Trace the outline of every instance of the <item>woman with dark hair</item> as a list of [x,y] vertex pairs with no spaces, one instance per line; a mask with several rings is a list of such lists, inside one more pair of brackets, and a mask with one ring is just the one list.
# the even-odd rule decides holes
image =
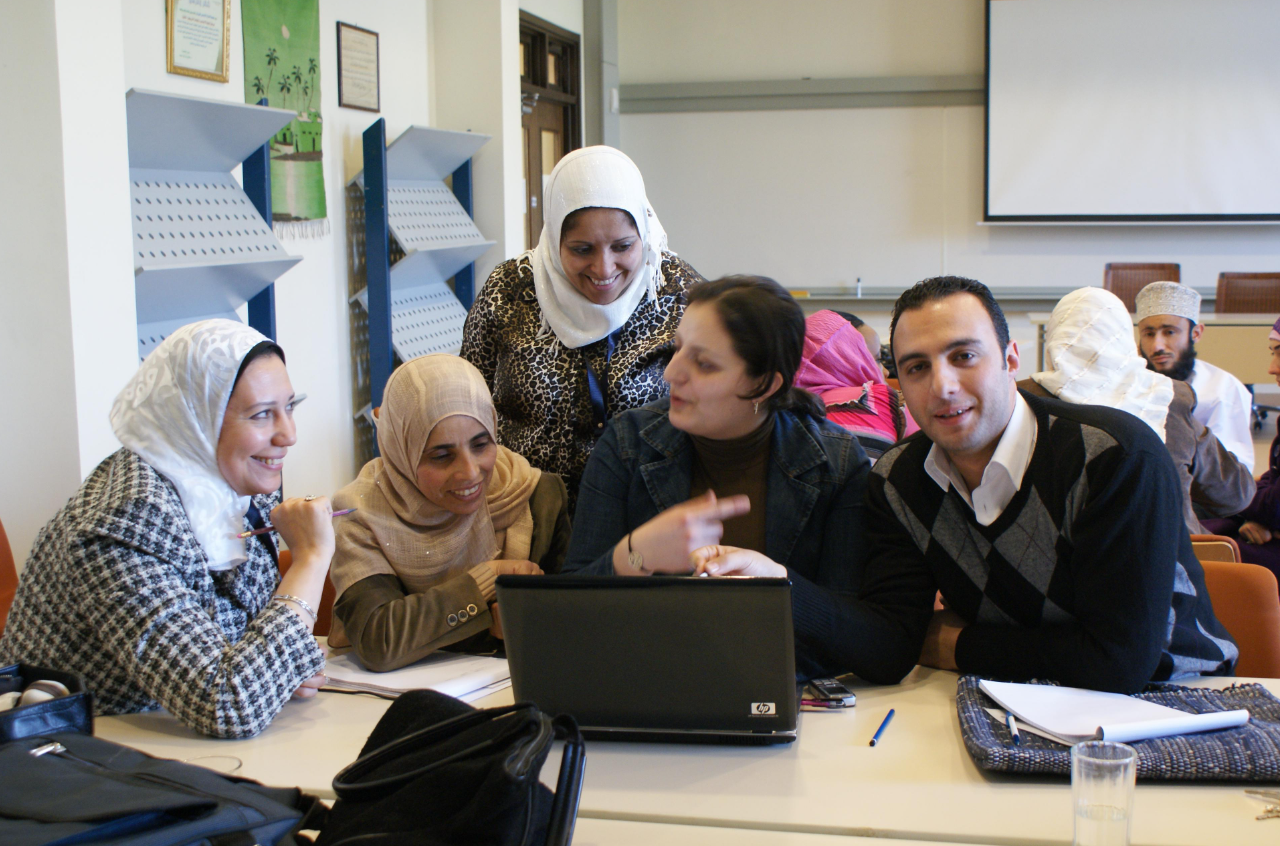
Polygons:
[[[311,496],[280,501],[282,463],[296,436],[292,412],[297,403],[279,347],[256,331],[232,320],[208,320],[182,327],[168,336],[149,356],[116,399],[109,419],[124,447],[105,459],[39,534],[25,568],[0,646],[0,665],[22,661],[84,676],[99,714],[119,714],[164,708],[198,732],[221,737],[248,737],[265,729],[291,695],[311,697],[322,684],[325,659],[311,631],[335,544],[328,498]],[[244,532],[263,526],[268,514],[274,530],[289,546],[294,562],[282,580],[272,533],[243,537]]]
[[791,577],[798,672],[808,677],[848,670],[838,665],[829,630],[836,606],[833,594],[856,593],[861,579],[863,494],[870,465],[855,436],[824,419],[822,403],[793,384],[803,349],[805,322],[801,309],[779,283],[762,277],[737,276],[692,286],[684,317],[676,332],[676,351],[663,376],[670,385],[670,398],[614,417],[586,466],[564,573],[628,576],[696,572],[718,575]]
[[530,464],[563,477],[572,503],[591,450],[611,416],[666,396],[662,373],[672,354],[672,339],[684,309],[686,287],[702,278],[667,247],[667,236],[646,197],[643,178],[633,162],[619,150],[601,145],[572,151],[558,163],[545,183],[544,226],[535,249],[495,267],[468,315],[460,354],[478,368],[491,389],[498,420],[497,442],[530,460]]

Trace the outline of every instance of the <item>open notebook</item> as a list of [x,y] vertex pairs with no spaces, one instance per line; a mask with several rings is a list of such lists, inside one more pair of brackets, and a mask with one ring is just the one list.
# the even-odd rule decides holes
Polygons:
[[386,698],[395,698],[406,691],[416,689],[432,689],[469,703],[511,685],[507,659],[445,652],[438,652],[414,664],[388,672],[377,673],[365,669],[352,649],[340,655],[329,654],[325,671],[329,680],[325,689],[371,693]]
[[1249,721],[1249,711],[1242,709],[1238,710],[1193,714],[1125,695],[1049,685],[1004,683],[984,680],[979,683],[980,689],[1018,720],[1047,737],[1067,745],[1094,739],[1127,742],[1241,726]]

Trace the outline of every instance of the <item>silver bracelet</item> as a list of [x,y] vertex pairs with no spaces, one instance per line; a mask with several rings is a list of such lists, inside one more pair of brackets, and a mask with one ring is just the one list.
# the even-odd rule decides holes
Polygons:
[[272,601],[287,602],[291,602],[297,605],[311,617],[313,624],[318,620],[318,614],[312,606],[304,600],[296,596],[285,594],[276,594],[272,596]]

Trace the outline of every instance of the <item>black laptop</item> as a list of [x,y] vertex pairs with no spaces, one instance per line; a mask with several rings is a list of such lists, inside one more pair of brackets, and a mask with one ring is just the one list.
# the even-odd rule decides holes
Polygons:
[[790,586],[788,579],[663,577],[501,576],[496,583],[498,599],[516,701],[532,701],[549,713],[573,714],[588,737],[611,740],[759,744],[791,742],[796,736],[798,701],[795,675]]

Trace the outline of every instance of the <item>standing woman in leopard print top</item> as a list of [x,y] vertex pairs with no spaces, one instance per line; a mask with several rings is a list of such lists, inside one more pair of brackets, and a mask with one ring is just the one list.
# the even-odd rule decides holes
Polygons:
[[[17,661],[79,674],[93,693],[97,714],[118,714],[163,708],[197,731],[220,737],[248,737],[264,729],[291,696],[313,696],[322,683],[325,658],[311,632],[335,542],[327,497],[278,499],[283,461],[295,438],[293,410],[297,403],[279,346],[236,320],[206,320],[176,329],[150,354],[114,402],[110,416],[113,430],[124,446],[102,462],[40,533],[24,570],[0,646],[0,666]],[[266,516],[292,551],[293,565],[281,580],[273,532],[241,539],[240,533],[261,526]]]
[[628,156],[609,146],[593,146],[570,152],[557,165],[548,179],[544,201],[544,225],[537,248],[496,266],[468,315],[461,354],[479,369],[491,389],[498,417],[498,441],[541,469],[563,477],[573,503],[591,449],[612,415],[666,397],[669,388],[661,376],[673,353],[674,332],[684,312],[686,287],[702,278],[666,247],[666,234],[646,198],[642,176]]

